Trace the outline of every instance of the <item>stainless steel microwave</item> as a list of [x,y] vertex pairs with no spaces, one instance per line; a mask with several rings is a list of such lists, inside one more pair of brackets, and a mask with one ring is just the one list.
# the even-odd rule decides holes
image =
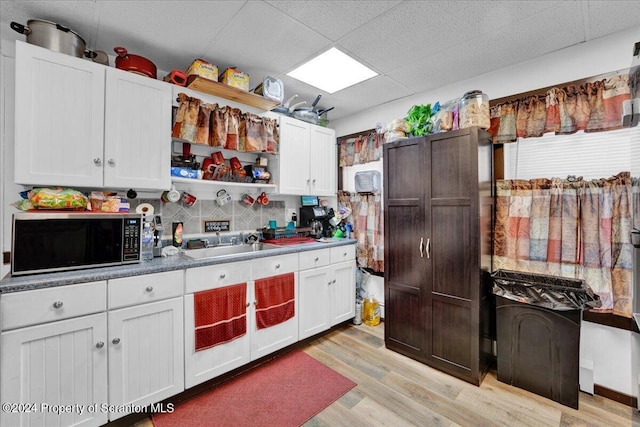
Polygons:
[[125,213],[51,212],[14,213],[12,227],[11,275],[20,275],[120,265],[140,262],[142,215]]

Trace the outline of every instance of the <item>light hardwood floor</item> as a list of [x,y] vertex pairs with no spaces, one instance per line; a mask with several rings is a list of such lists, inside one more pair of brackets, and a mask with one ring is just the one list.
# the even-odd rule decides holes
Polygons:
[[[640,413],[632,408],[608,399],[583,393],[579,397],[579,410],[575,410],[529,392],[497,381],[495,371],[489,372],[479,388],[386,349],[384,345],[383,323],[373,328],[363,324],[358,326],[349,325],[329,333],[309,343],[304,349],[308,354],[357,383],[353,389],[306,423],[305,427],[338,426],[500,426],[607,426],[640,427]],[[153,427],[151,420],[136,424],[136,427]]]

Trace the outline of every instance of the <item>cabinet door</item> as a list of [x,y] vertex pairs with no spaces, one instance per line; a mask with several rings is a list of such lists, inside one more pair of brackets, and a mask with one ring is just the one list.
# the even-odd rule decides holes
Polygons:
[[[250,315],[246,315],[247,323],[247,334],[232,341],[199,351],[195,352],[195,328],[194,295],[188,294],[184,296],[185,311],[184,323],[185,327],[185,387],[189,388],[246,364],[250,361],[250,344],[249,321]],[[250,297],[247,291],[247,305]]]
[[[183,297],[110,311],[108,315],[109,333],[109,404],[114,405],[139,405],[144,406],[164,399],[184,391],[183,340]],[[114,420],[128,414],[127,411],[109,413],[110,420]]]
[[429,236],[424,227],[425,185],[428,185],[429,173],[421,174],[425,169],[422,146],[422,138],[384,144],[384,182],[385,266],[385,341],[388,348],[418,359],[424,359],[426,352],[427,326],[425,326],[427,293],[428,292],[427,271],[430,260],[425,252]]
[[333,272],[333,278],[331,282],[330,291],[331,325],[332,326],[355,317],[355,261],[354,260],[331,265]]
[[15,129],[15,182],[19,184],[74,186],[101,187],[103,180],[104,83],[106,66],[56,52],[17,40],[16,44]]
[[104,162],[104,187],[148,189],[164,190],[170,188],[171,122],[172,105],[171,100],[171,86],[164,82],[109,67],[106,77],[106,101]]
[[299,316],[299,339],[304,339],[330,328],[331,324],[330,290],[331,280],[330,276],[331,272],[330,267],[323,267],[299,272],[299,307],[300,311]]
[[336,196],[337,190],[337,150],[335,134],[335,130],[313,125],[310,128],[310,171],[309,176],[310,180],[310,193],[314,195],[323,196]]
[[[250,317],[251,345],[251,359],[252,361],[295,343],[298,341],[298,329],[299,307],[298,301],[299,297],[298,278],[298,272],[294,273],[295,279],[295,286],[294,291],[296,303],[295,306],[295,316],[279,324],[263,329],[258,329],[257,326],[255,310],[255,304],[251,304]],[[250,282],[250,289],[251,301],[255,301],[254,282]]]
[[281,116],[280,121],[279,172],[280,172],[279,183],[279,194],[304,195],[309,194],[310,188],[310,128],[310,124],[289,117]]
[[[107,403],[107,348],[105,344],[107,338],[106,313],[82,317],[13,330],[0,335],[0,352],[1,366],[0,370],[2,402],[30,404],[24,411],[0,411],[0,425],[6,426],[39,425],[74,426],[100,426],[107,422],[107,413],[99,410],[91,412],[86,411],[90,405],[101,405]],[[55,405],[70,405],[77,410],[70,413],[57,414],[43,406],[44,404]]]

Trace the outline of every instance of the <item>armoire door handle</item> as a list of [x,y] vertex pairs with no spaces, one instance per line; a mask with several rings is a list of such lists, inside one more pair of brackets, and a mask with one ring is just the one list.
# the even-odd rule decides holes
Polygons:
[[425,257],[424,256],[424,239],[422,238],[421,237],[420,242],[419,249],[421,258]]
[[427,259],[430,259],[430,238],[427,239],[426,247],[426,251]]

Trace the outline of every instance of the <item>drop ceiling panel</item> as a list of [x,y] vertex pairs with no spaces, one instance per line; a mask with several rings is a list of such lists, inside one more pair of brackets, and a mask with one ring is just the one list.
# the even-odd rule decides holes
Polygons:
[[271,5],[287,15],[323,35],[331,40],[335,41],[365,24],[375,17],[382,15],[395,6],[401,3],[400,1],[339,1],[335,2],[327,1],[291,1],[266,1]]
[[[607,2],[591,1],[587,2],[588,18],[587,26],[590,39],[597,38],[626,29],[636,27],[638,31],[639,41],[640,39],[640,3],[636,0],[634,1],[611,1]],[[629,51],[633,48],[630,46]]]
[[271,6],[263,2],[248,2],[230,22],[226,29],[208,48],[205,55],[227,66],[236,64],[240,70],[251,74],[251,68],[253,64],[266,65],[282,73],[290,70],[320,52],[330,47],[330,40],[290,18]]
[[133,1],[124,3],[120,1],[100,1],[100,30],[98,44],[112,55],[114,46],[124,46],[129,52],[146,57],[154,62],[160,69],[169,70],[176,68],[184,70],[197,58],[201,57],[212,40],[220,34],[231,19],[242,8],[242,2],[214,1],[182,1],[178,2],[166,1]]

